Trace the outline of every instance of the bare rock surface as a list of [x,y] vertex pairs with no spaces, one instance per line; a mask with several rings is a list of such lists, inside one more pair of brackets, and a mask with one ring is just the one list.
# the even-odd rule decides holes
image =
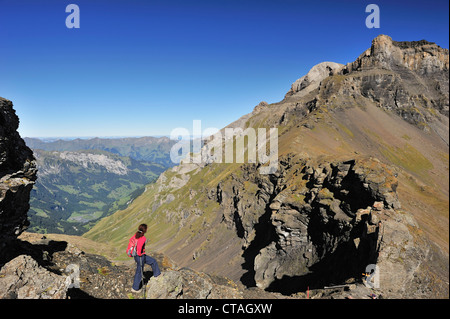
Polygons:
[[0,272],[0,299],[65,299],[70,282],[67,277],[57,275],[40,266],[33,258],[27,255],[20,255],[5,265]]
[[29,207],[29,196],[35,180],[37,171],[35,161],[31,150],[27,147],[17,131],[19,124],[19,120],[13,108],[12,102],[0,97],[0,257],[4,247],[24,231],[28,225],[27,214]]

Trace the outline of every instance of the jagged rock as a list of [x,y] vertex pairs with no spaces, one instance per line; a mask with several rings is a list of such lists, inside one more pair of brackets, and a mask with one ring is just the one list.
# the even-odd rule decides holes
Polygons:
[[183,282],[181,274],[178,272],[170,270],[161,274],[159,277],[155,277],[151,278],[149,282],[149,286],[146,294],[148,299],[175,299],[181,295],[183,290]]
[[375,202],[372,207],[373,207],[373,209],[377,211],[381,211],[384,207],[384,206],[383,202]]
[[347,84],[354,88],[359,88],[361,94],[370,99],[383,108],[391,110],[400,115],[403,119],[428,131],[428,126],[437,116],[433,109],[448,117],[449,113],[449,91],[448,87],[449,75],[449,54],[448,49],[444,49],[433,43],[425,41],[399,42],[393,41],[389,36],[381,35],[372,41],[372,46],[362,54],[353,62],[348,64],[341,70],[342,74],[356,75]]
[[[328,162],[324,160],[316,163],[295,157],[287,156],[280,159],[281,166],[278,176],[261,176],[250,166],[243,167],[242,180],[234,176],[233,181],[221,181],[217,187],[216,199],[222,208],[224,220],[230,228],[236,229],[237,234],[244,239],[244,255],[253,267],[255,284],[262,289],[278,289],[289,292],[290,287],[301,287],[303,278],[307,278],[313,269],[316,277],[311,277],[310,285],[316,285],[322,282],[343,280],[362,273],[367,265],[376,262],[381,243],[380,222],[398,215],[400,204],[396,192],[398,182],[391,168],[376,159],[361,157],[343,162]],[[257,197],[247,198],[245,188],[246,183],[260,185]],[[255,246],[259,248],[252,254]],[[258,228],[264,230],[258,233]]]
[[27,217],[27,212],[29,208],[29,195],[35,181],[37,172],[36,165],[32,152],[25,144],[17,131],[19,123],[19,119],[16,115],[11,101],[4,99],[0,97],[0,258],[3,249],[26,229],[29,224]]
[[[372,46],[359,56],[355,61],[334,69],[329,75],[325,72],[319,72],[318,81],[314,81],[310,84],[302,77],[294,83],[291,89],[285,97],[285,101],[293,105],[285,108],[281,117],[298,123],[303,126],[309,127],[320,120],[315,118],[305,121],[307,114],[324,106],[329,110],[361,107],[367,99],[379,107],[394,113],[409,123],[414,125],[427,132],[435,131],[448,145],[449,87],[449,51],[433,43],[425,41],[400,42],[394,41],[388,36],[380,35],[372,41]],[[317,89],[319,93],[300,103],[298,99]],[[313,71],[320,64],[310,70]],[[284,125],[290,121],[283,121]],[[330,62],[325,62],[325,66]]]
[[252,113],[255,114],[259,112],[268,106],[268,103],[264,101],[261,102],[254,108]]
[[290,91],[285,96],[290,96],[298,92],[303,90],[310,91],[318,86],[322,80],[331,75],[335,74],[341,70],[345,66],[339,63],[329,62],[322,62],[322,63],[315,65],[306,75],[295,81],[292,85]]
[[[375,212],[371,214],[371,207],[374,203],[384,199],[388,194],[393,204],[398,201],[395,191],[397,182],[391,174],[389,169],[378,161],[373,159],[360,159],[339,163],[322,163],[317,166],[307,166],[300,168],[290,165],[282,166],[288,168],[283,174],[289,176],[291,169],[301,170],[306,175],[302,178],[314,187],[304,193],[304,203],[299,202],[293,210],[292,200],[285,200],[294,196],[290,188],[281,187],[282,191],[278,193],[276,197],[277,201],[272,202],[269,206],[272,212],[271,220],[276,234],[272,243],[261,249],[254,262],[255,280],[258,287],[265,289],[286,277],[291,278],[307,275],[311,268],[334,256],[345,254],[347,244],[350,240],[356,244],[356,250],[360,247],[362,241],[364,247],[371,247],[369,251],[350,253],[356,268],[361,268],[371,262],[378,252],[378,220]],[[289,159],[285,163],[293,161]]]
[[65,299],[68,288],[71,283],[67,276],[60,276],[53,273],[40,266],[33,258],[27,255],[20,255],[3,266],[0,272],[0,299]]
[[372,41],[372,46],[362,54],[352,63],[347,64],[344,72],[359,71],[376,67],[382,67],[386,69],[392,69],[398,66],[402,66],[411,70],[417,71],[421,74],[429,74],[439,70],[449,70],[448,50],[441,48],[434,43],[423,40],[420,41],[402,42],[393,41],[392,38],[386,35],[380,35]]

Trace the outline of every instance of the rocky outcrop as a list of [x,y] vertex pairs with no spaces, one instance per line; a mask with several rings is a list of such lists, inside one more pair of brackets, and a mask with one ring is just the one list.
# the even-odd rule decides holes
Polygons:
[[0,299],[65,299],[67,290],[71,282],[67,277],[60,276],[53,273],[40,266],[33,258],[27,255],[20,255],[5,265],[0,272]]
[[409,122],[423,128],[427,128],[427,124],[437,117],[437,112],[449,117],[449,51],[440,47],[434,43],[426,41],[398,42],[385,35],[380,35],[372,41],[372,46],[362,54],[353,62],[348,64],[341,70],[340,74],[348,74],[353,77],[354,83],[349,84],[349,88],[359,88],[361,95],[370,99],[383,108],[393,111]]
[[381,35],[372,40],[372,46],[363,53],[352,63],[348,63],[342,73],[367,70],[374,68],[380,68],[392,70],[396,70],[401,67],[414,71],[421,75],[431,75],[437,72],[441,72],[449,69],[448,49],[444,49],[433,43],[425,40],[417,41],[407,41],[401,42],[393,41],[392,38],[386,35]]
[[27,212],[29,208],[29,195],[34,183],[36,179],[36,164],[31,150],[27,147],[17,131],[19,123],[19,120],[13,108],[12,102],[6,99],[0,98],[0,257],[4,247],[24,231],[29,224],[27,217]]
[[[259,288],[294,292],[303,289],[302,280],[311,287],[323,285],[332,282],[341,282],[352,277],[359,277],[367,265],[376,263],[381,243],[380,216],[387,214],[395,215],[400,206],[396,192],[398,183],[393,170],[375,159],[361,158],[340,162],[316,162],[296,156],[289,156],[281,159],[281,168],[278,173],[270,177],[258,175],[250,166],[246,166],[241,178],[234,177],[230,180],[219,183],[216,197],[223,210],[223,219],[244,241],[243,246],[248,272],[243,278],[248,284],[255,283]],[[256,197],[247,196],[250,184],[259,185]],[[310,274],[314,271],[314,279]]]
[[254,107],[252,114],[254,114],[258,113],[266,108],[269,104],[267,102],[263,101],[261,101],[258,105]]
[[[9,261],[0,269],[0,299],[94,299],[126,299],[133,298],[131,287],[135,269],[134,261],[129,265],[116,265],[103,256],[86,252],[78,247],[77,236],[68,236],[69,240],[74,240],[75,244],[67,241],[51,239],[39,234],[25,232],[8,247]],[[163,271],[167,265],[162,255],[155,255]],[[146,282],[151,274],[145,271]],[[88,247],[96,244],[89,243]]]
[[[338,282],[352,277],[352,273],[362,272],[367,265],[376,262],[380,238],[376,212],[367,213],[373,205],[383,209],[398,208],[399,205],[395,191],[397,184],[395,177],[390,175],[388,169],[383,165],[372,160],[350,160],[345,162],[335,163],[321,163],[316,167],[306,164],[302,170],[304,176],[297,176],[306,181],[298,189],[285,188],[277,194],[269,205],[271,212],[271,222],[275,230],[276,235],[273,242],[261,250],[255,259],[255,281],[260,288],[267,288],[278,280],[287,280],[283,277],[305,276],[313,268],[321,268],[315,275],[322,277],[321,284],[331,281]],[[332,278],[326,278],[325,271],[331,259],[339,260],[339,254],[350,264],[340,267],[336,263]],[[355,247],[348,243],[352,241]],[[338,272],[345,272],[342,276]]]
[[292,84],[291,89],[287,92],[286,96],[291,96],[300,91],[309,92],[317,88],[321,81],[328,77],[338,73],[345,65],[333,62],[323,62],[316,65],[304,76],[297,80]]

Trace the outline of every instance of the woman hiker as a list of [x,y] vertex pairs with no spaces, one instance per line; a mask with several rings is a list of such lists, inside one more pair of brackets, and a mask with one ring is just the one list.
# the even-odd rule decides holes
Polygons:
[[136,262],[137,267],[132,288],[132,292],[140,292],[140,284],[143,279],[143,275],[144,265],[148,264],[152,267],[153,275],[154,277],[158,277],[161,273],[158,265],[155,259],[145,254],[145,244],[147,240],[144,235],[147,230],[147,224],[140,224],[138,230],[132,238],[130,238],[129,244],[127,250],[127,252],[135,246],[136,248],[134,256],[133,256]]

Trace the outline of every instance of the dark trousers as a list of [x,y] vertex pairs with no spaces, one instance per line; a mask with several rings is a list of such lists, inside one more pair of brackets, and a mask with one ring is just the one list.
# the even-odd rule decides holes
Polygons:
[[144,255],[140,256],[136,256],[134,257],[137,266],[136,271],[134,278],[133,286],[132,286],[134,290],[139,290],[143,274],[145,264],[149,264],[152,268],[153,274],[154,277],[158,277],[161,273],[158,265],[156,260],[153,258],[144,254]]

